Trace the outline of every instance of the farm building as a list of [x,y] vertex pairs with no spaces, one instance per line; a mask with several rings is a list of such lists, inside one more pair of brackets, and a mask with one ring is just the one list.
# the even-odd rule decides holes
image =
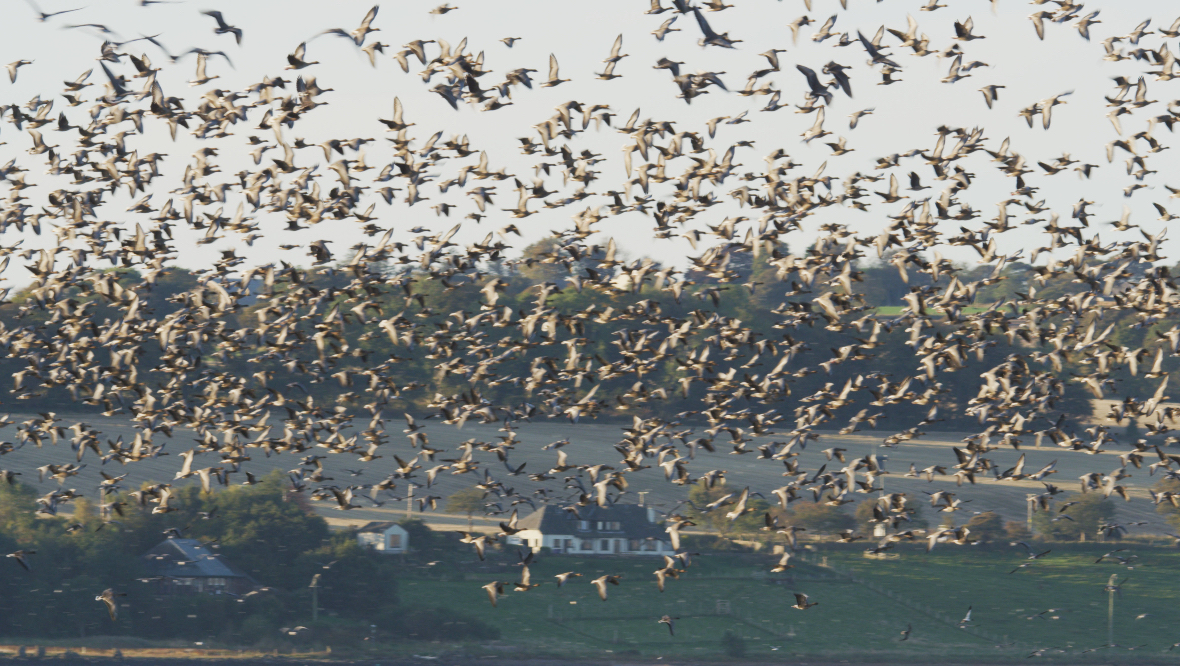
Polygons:
[[357,540],[359,545],[378,551],[384,554],[402,554],[408,552],[409,545],[408,532],[400,525],[391,521],[374,521],[364,525],[357,530]]
[[610,507],[580,507],[577,515],[559,506],[546,505],[519,521],[517,526],[521,531],[509,539],[509,543],[521,543],[536,551],[543,547],[550,548],[554,554],[576,554],[580,555],[605,554],[664,555],[673,553],[665,530],[657,524],[658,517],[654,509],[637,505],[616,504]]

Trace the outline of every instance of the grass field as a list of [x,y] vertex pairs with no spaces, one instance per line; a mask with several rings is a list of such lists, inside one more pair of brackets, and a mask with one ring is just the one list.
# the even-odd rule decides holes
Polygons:
[[[727,631],[743,639],[747,658],[757,660],[787,658],[925,661],[956,660],[971,654],[971,661],[1023,659],[1038,648],[1061,648],[1044,656],[1056,660],[1160,660],[1169,646],[1180,640],[1180,593],[1175,582],[1180,571],[1180,551],[1143,545],[1123,545],[1138,556],[1133,570],[1117,564],[1093,564],[1096,557],[1116,547],[1108,544],[1066,545],[1070,552],[1054,553],[1015,574],[1007,573],[1024,560],[1018,548],[951,548],[927,554],[920,548],[902,549],[898,559],[868,560],[858,548],[829,548],[805,554],[806,560],[784,574],[766,573],[775,556],[702,555],[679,580],[670,581],[664,594],[657,592],[652,574],[658,562],[631,558],[547,558],[532,567],[533,577],[546,583],[526,593],[508,592],[493,610],[480,586],[493,580],[515,581],[516,567],[468,574],[463,582],[405,579],[399,590],[403,603],[462,609],[501,629],[501,649],[575,658],[627,655],[639,658],[714,659],[727,657],[723,636]],[[1114,641],[1119,647],[1083,652],[1106,645],[1108,595],[1102,589],[1113,572],[1128,582],[1115,602]],[[608,601],[599,600],[588,580],[607,573],[624,575],[622,586],[610,588]],[[551,583],[554,572],[580,571],[585,575],[559,590]],[[795,590],[821,604],[806,611],[792,609]],[[665,614],[680,618],[673,638],[656,619]],[[963,630],[957,623],[971,605],[973,623]],[[900,631],[912,625],[911,639],[902,643]]]

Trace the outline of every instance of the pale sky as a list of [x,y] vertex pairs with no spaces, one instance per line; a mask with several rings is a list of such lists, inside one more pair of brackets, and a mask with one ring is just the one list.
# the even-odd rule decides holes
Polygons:
[[[333,90],[285,136],[315,144],[330,138],[373,138],[364,155],[373,170],[359,175],[364,186],[392,159],[379,118],[390,118],[393,96],[400,97],[418,147],[434,132],[469,136],[471,149],[488,151],[489,164],[530,180],[541,155],[521,156],[517,137],[537,137],[534,127],[567,100],[611,105],[616,128],[638,107],[641,118],[674,121],[678,129],[705,133],[705,120],[747,112],[751,123],[721,128],[708,144],[720,154],[736,141],[754,141],[754,147],[736,149],[741,168],[715,192],[726,204],[713,207],[694,222],[698,229],[734,214],[760,218],[760,211],[739,210],[727,193],[747,184],[736,176],[765,170],[764,156],[781,147],[800,166],[791,175],[810,175],[826,160],[826,174],[839,179],[856,171],[871,173],[878,156],[933,147],[937,126],[985,127],[985,147],[995,150],[1006,136],[1031,167],[1067,152],[1075,159],[1101,166],[1087,182],[1071,170],[1052,177],[1031,173],[1026,180],[1067,224],[1073,202],[1084,196],[1094,202],[1092,223],[1119,219],[1125,203],[1133,208],[1132,220],[1153,234],[1161,228],[1152,201],[1180,210],[1164,187],[1177,165],[1173,150],[1150,156],[1145,188],[1126,198],[1122,189],[1131,183],[1120,151],[1108,165],[1104,146],[1119,136],[1105,116],[1114,76],[1134,79],[1156,67],[1145,61],[1104,62],[1103,38],[1126,35],[1141,21],[1152,17],[1152,30],[1171,25],[1180,7],[1164,1],[1088,3],[1079,16],[1102,9],[1087,43],[1070,22],[1047,25],[1045,41],[1038,41],[1028,14],[1046,6],[1000,0],[996,13],[986,0],[949,0],[936,12],[918,11],[923,2],[849,0],[846,12],[836,0],[815,0],[809,13],[801,0],[732,0],[735,8],[704,14],[714,29],[741,41],[734,50],[698,46],[700,32],[691,14],[680,17],[663,43],[649,33],[675,12],[645,16],[648,0],[604,0],[594,3],[511,0],[458,0],[458,10],[440,16],[428,13],[438,2],[403,0],[383,5],[368,39],[391,45],[373,68],[352,42],[329,35],[309,41],[306,58],[322,63],[298,72]],[[61,97],[62,83],[93,67],[84,99],[100,95],[105,78],[96,60],[103,37],[92,29],[62,29],[68,24],[101,23],[113,30],[112,42],[154,34],[174,55],[195,46],[227,52],[234,66],[212,57],[207,73],[221,77],[203,87],[190,87],[195,56],[173,65],[157,47],[140,40],[119,51],[150,56],[166,94],[181,97],[190,111],[207,89],[241,90],[269,75],[294,79],[297,73],[284,70],[288,53],[327,28],[355,29],[372,1],[180,2],[143,7],[138,0],[92,0],[84,9],[39,22],[28,3],[5,0],[0,62],[28,60],[15,84],[0,81],[5,104],[54,97],[53,118],[62,111],[77,125],[92,104],[69,107]],[[526,234],[519,247],[570,224],[569,216],[610,200],[598,196],[555,211],[530,203],[540,213],[519,221],[499,209],[516,205],[512,181],[473,181],[440,195],[436,186],[479,156],[444,161],[418,205],[387,204],[374,194],[379,226],[397,228],[396,240],[409,241],[415,225],[444,230],[463,220],[459,240],[471,241],[513,222]],[[404,74],[391,55],[413,39],[445,39],[454,47],[465,37],[467,53],[484,53],[484,89],[494,87],[510,69],[538,69],[533,81],[545,80],[550,52],[559,59],[564,86],[513,90],[512,105],[490,113],[465,104],[457,111],[428,89],[442,78],[423,84],[416,59]],[[914,57],[889,34],[882,40],[903,69],[900,83],[882,87],[860,44],[836,48],[836,37],[818,44],[810,38],[831,14],[839,16],[832,31],[872,34],[882,25],[905,32],[907,14],[914,17],[936,51],[952,45],[953,22],[973,17],[979,40],[961,43],[967,61],[989,62],[954,84],[941,83],[950,62],[937,56]],[[177,229],[178,265],[197,269],[214,261],[220,249],[234,247],[254,265],[277,260],[309,265],[304,250],[282,251],[277,245],[330,237],[338,257],[363,238],[356,220],[326,222],[304,232],[284,232],[283,215],[258,211],[264,235],[251,249],[231,234],[212,245],[194,246],[201,232]],[[127,136],[129,148],[167,154],[166,176],[153,183],[153,207],[165,203],[196,148],[218,146],[220,172],[208,181],[229,182],[241,169],[255,169],[245,139],[252,134],[273,141],[272,132],[255,129],[263,110],[257,109],[225,139],[198,142],[183,133],[172,143],[161,123],[150,124],[145,136]],[[815,118],[788,108],[762,113],[768,96],[737,96],[750,72],[769,66],[759,52],[779,47],[782,70],[763,79],[782,92],[781,104],[800,104],[806,85],[796,63],[818,71],[830,60],[849,66],[854,98],[836,91],[824,125],[833,135],[805,145],[800,137]],[[652,218],[634,212],[600,222],[601,239],[613,235],[628,257],[648,256],[682,266],[694,251],[685,239],[651,240]],[[960,198],[989,219],[1015,186],[982,151],[958,163],[978,178]],[[878,233],[886,215],[900,212],[903,203],[885,205],[872,195],[870,213],[833,205],[808,220],[805,232],[784,238],[797,250],[807,244],[820,224],[839,221],[866,235]],[[597,193],[623,188],[622,148],[631,142],[629,135],[592,127],[570,145],[602,154],[600,180],[591,186]],[[14,158],[29,170],[28,184],[64,186],[45,174],[44,156],[26,154],[33,140],[9,122],[7,112],[0,133],[0,165]],[[683,70],[719,72],[730,93],[715,88],[689,105],[679,98],[668,71],[651,68],[661,56],[684,62]],[[1147,128],[1147,118],[1163,114],[1177,84],[1147,77],[1148,98],[1160,101],[1122,118],[1124,138]],[[1073,90],[1054,110],[1052,129],[1029,128],[1016,112],[1040,100]],[[498,196],[481,225],[462,218],[477,208],[463,192],[479,185],[496,186]],[[1024,226],[999,237],[1004,253],[1045,244],[1044,235]],[[124,187],[99,216],[133,227],[148,216],[124,211],[131,201]],[[913,169],[931,189],[915,196],[937,196],[943,186],[920,157],[894,170],[901,179]],[[615,81],[594,80],[620,31],[627,57],[617,64]],[[205,9],[217,9],[245,33],[240,47],[230,35],[216,35]],[[299,166],[318,164],[325,192],[335,181],[319,148],[299,152]],[[45,140],[71,153],[77,133],[62,134],[45,127]],[[994,109],[988,110],[978,88],[993,84],[1005,86]],[[843,136],[854,152],[834,157],[823,143]],[[805,13],[813,19],[794,44],[788,24]],[[132,90],[143,85],[127,60],[110,68],[130,78]],[[22,192],[38,210],[49,188],[33,187]],[[85,2],[41,1],[44,12],[72,9]],[[868,107],[876,110],[851,131],[846,115]],[[15,286],[29,279],[16,260],[5,276]],[[547,189],[569,194],[556,171],[545,179]],[[692,163],[684,156],[668,163],[668,175],[679,174]],[[943,247],[944,256],[971,261],[974,251]],[[439,218],[431,206],[444,202],[458,205],[449,218]],[[1164,40],[1153,33],[1137,46],[1156,50]],[[229,217],[243,198],[234,190],[224,210]],[[25,239],[25,248],[53,242],[49,235]],[[1162,124],[1153,133],[1165,145],[1173,137]],[[21,236],[10,230],[2,244],[11,247]],[[670,195],[668,185],[651,190],[657,199]],[[510,49],[498,40],[507,36],[522,38]],[[1102,232],[1105,241],[1126,237],[1112,230]],[[1009,207],[1016,223],[1031,216]],[[870,191],[888,189],[884,181],[866,185]]]

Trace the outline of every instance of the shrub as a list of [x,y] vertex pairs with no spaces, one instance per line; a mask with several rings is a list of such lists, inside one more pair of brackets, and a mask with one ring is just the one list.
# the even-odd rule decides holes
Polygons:
[[1021,521],[1007,521],[1004,526],[1006,538],[1012,541],[1021,541],[1026,540],[1032,537],[1032,533],[1027,524]]
[[973,517],[964,525],[970,530],[970,537],[985,543],[1005,540],[1007,536],[1002,517],[995,512],[987,511]]

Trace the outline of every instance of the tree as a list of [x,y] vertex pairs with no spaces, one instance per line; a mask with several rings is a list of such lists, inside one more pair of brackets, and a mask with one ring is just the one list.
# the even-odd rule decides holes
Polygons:
[[[1180,508],[1173,504],[1169,501],[1162,501],[1156,504],[1156,512],[1163,515],[1169,524],[1176,530],[1180,530]],[[1154,485],[1154,492],[1160,495],[1167,493],[1173,493],[1180,496],[1180,482],[1180,481],[1165,479]],[[1180,497],[1176,499],[1180,503]]]
[[1106,499],[1100,492],[1079,493],[1068,495],[1063,501],[1076,503],[1063,512],[1054,509],[1038,511],[1033,516],[1033,527],[1035,532],[1043,538],[1054,540],[1079,540],[1083,534],[1093,538],[1097,536],[1099,523],[1110,522],[1115,517],[1116,509],[1114,502]]
[[380,614],[380,608],[397,605],[397,567],[388,556],[373,552],[359,545],[353,532],[340,532],[328,543],[314,550],[303,553],[299,563],[305,574],[299,581],[298,593],[310,595],[308,586],[313,577],[318,575],[318,605],[342,616],[363,619],[373,612]]
[[751,273],[748,280],[755,285],[748,302],[749,308],[742,314],[744,319],[757,324],[760,314],[782,305],[789,290],[791,279],[799,280],[798,275],[793,272],[783,276],[786,281],[780,280],[778,266],[771,262],[778,258],[790,256],[789,248],[786,243],[776,242],[774,247],[769,251],[763,250],[757,258],[752,259]]
[[[195,484],[181,489],[177,493],[184,508],[174,521],[185,520],[194,527],[189,534],[220,538],[221,552],[242,569],[263,583],[290,589],[305,586],[312,575],[295,564],[301,554],[321,547],[330,537],[327,521],[287,498],[286,477],[276,470],[254,486],[235,486],[214,494],[203,494]],[[216,510],[215,518],[207,521],[200,519],[196,512]]]
[[719,500],[726,495],[733,494],[730,502],[736,501],[740,491],[735,492],[721,485],[717,485],[710,489],[701,482],[693,485],[689,493],[689,500],[695,508],[687,512],[689,518],[698,525],[714,529],[724,535],[732,533],[757,533],[765,523],[764,515],[770,508],[769,503],[761,499],[749,499],[746,503],[747,512],[732,521],[725,515],[734,509],[731,504],[726,504],[707,512],[698,509]]
[[465,488],[447,497],[445,508],[448,513],[465,513],[468,518],[468,531],[473,530],[473,513],[483,510],[485,496],[482,490],[475,488]]
[[[539,285],[545,282],[551,282],[561,287],[565,277],[568,273],[558,261],[562,254],[560,249],[561,243],[556,239],[549,237],[534,242],[522,250],[523,265],[518,268],[519,276],[525,280],[530,285]],[[535,292],[529,294],[521,293],[524,298],[535,297]]]
[[1124,430],[1123,435],[1123,439],[1124,443],[1133,444],[1139,441],[1142,436],[1142,432],[1135,418],[1130,418]]
[[397,522],[407,533],[409,542],[413,551],[421,553],[430,553],[432,557],[440,546],[444,544],[442,538],[438,535],[420,518],[403,518]]
[[858,264],[857,268],[862,271],[861,282],[854,287],[855,292],[861,294],[868,304],[875,306],[904,306],[903,298],[910,292],[911,286],[929,285],[931,281],[928,276],[917,272],[912,264],[906,272],[908,283],[903,279],[897,265],[891,261],[898,250],[889,250],[879,259]]
[[[853,517],[853,527],[871,535],[877,523],[871,522],[874,515],[873,508],[877,503],[877,499],[866,499],[857,504]],[[909,519],[901,523],[900,529],[904,530],[913,529],[924,529],[928,527],[928,521],[925,516],[922,504],[907,503],[904,515]]]

